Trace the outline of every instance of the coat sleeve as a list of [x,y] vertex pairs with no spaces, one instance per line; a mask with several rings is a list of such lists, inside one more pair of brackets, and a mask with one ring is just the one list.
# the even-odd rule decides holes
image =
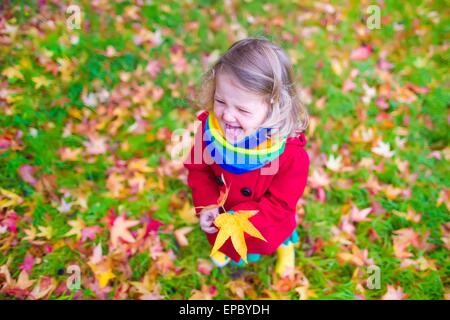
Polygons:
[[[212,205],[217,203],[219,196],[219,189],[215,181],[215,176],[209,164],[205,163],[204,158],[204,153],[203,130],[204,120],[198,127],[198,129],[194,139],[194,144],[187,159],[184,162],[184,166],[188,171],[187,182],[192,191],[192,195],[193,203],[195,207]],[[199,208],[195,208],[197,214],[203,209]]]
[[[232,211],[245,210],[259,210],[250,220],[268,241],[266,245],[267,252],[274,252],[283,241],[287,239],[295,227],[295,215],[297,203],[304,191],[307,181],[310,161],[308,154],[302,147],[294,146],[292,151],[282,160],[280,160],[280,166],[278,171],[274,177],[266,194],[257,201],[250,201],[241,203],[231,208]],[[287,229],[291,228],[291,230],[273,230],[284,225]],[[246,238],[251,237],[246,234]]]

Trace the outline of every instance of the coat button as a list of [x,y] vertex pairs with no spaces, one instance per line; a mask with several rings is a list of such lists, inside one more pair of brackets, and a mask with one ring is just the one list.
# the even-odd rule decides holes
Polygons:
[[246,197],[247,197],[251,196],[252,192],[250,188],[245,187],[240,190],[242,195]]
[[223,186],[224,184],[224,183],[221,177],[220,176],[216,176],[215,179],[216,184],[220,186]]

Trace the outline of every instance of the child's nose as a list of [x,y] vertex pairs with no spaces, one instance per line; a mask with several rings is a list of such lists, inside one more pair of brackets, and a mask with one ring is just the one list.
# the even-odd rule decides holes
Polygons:
[[223,120],[225,120],[227,122],[231,122],[235,121],[235,118],[231,111],[226,110],[225,112],[224,110],[223,116]]

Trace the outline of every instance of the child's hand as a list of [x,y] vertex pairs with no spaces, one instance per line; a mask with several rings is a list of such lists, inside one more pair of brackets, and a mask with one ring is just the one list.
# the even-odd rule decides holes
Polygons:
[[214,233],[218,231],[218,229],[212,225],[216,217],[220,214],[218,208],[213,208],[215,209],[205,209],[200,212],[200,226],[203,231],[207,233]]

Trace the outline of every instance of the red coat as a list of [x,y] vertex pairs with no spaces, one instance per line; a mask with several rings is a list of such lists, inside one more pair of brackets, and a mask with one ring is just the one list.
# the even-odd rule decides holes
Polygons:
[[[192,191],[193,202],[195,207],[216,204],[218,199],[220,190],[226,190],[220,177],[223,173],[226,184],[230,187],[228,198],[224,206],[226,210],[258,210],[258,213],[249,219],[265,238],[267,242],[260,240],[245,233],[248,253],[271,254],[290,236],[296,227],[296,204],[303,193],[307,180],[310,162],[308,154],[303,148],[306,144],[306,138],[302,132],[296,137],[288,138],[284,151],[279,158],[279,165],[276,174],[268,175],[261,175],[262,168],[241,174],[234,174],[221,168],[218,164],[204,161],[208,157],[204,141],[201,149],[194,145],[188,158],[183,165],[188,169],[188,184]],[[220,250],[234,260],[239,261],[240,257],[233,247],[229,238]],[[203,112],[197,117],[202,123],[197,132],[195,141],[203,141],[202,137],[203,129],[208,112]],[[203,156],[197,156],[201,163],[194,163],[194,150],[201,150]],[[217,233],[206,235],[209,242],[213,246]],[[202,209],[196,209],[197,213]],[[271,166],[268,163],[265,167]],[[200,140],[196,139],[200,136]]]

